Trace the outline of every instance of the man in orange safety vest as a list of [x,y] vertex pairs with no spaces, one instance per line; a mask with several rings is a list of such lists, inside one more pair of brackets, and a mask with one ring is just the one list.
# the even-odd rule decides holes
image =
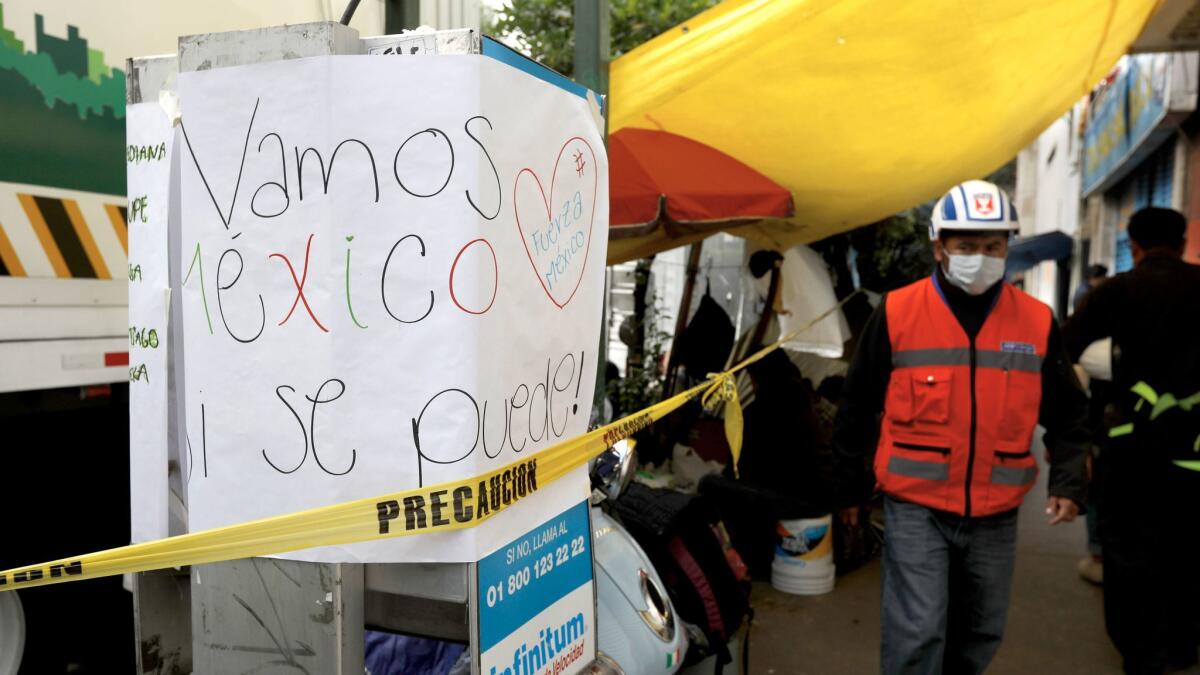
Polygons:
[[882,603],[882,672],[887,673],[982,673],[1002,641],[1014,565],[1018,508],[1037,481],[1039,463],[1031,450],[1036,426],[1045,425],[1050,465],[1047,511],[1051,524],[1073,521],[1086,497],[1087,401],[1066,356],[1051,309],[1003,280],[1009,239],[1017,227],[1017,216],[1005,192],[989,182],[968,181],[951,189],[933,208],[931,232],[937,266],[932,276],[888,294],[867,322],[849,370],[834,430],[835,488],[843,522],[855,522],[873,486],[884,494],[885,527]]

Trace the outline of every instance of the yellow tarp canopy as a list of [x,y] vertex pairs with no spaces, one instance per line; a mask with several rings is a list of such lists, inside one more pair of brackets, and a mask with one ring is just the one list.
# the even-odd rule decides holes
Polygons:
[[[746,163],[794,192],[797,216],[788,223],[761,223],[730,231],[781,248],[814,240],[878,220],[936,196],[958,181],[986,175],[1009,160],[1105,76],[1141,32],[1157,0],[728,0],[615,60],[610,70],[610,131],[626,127],[660,128],[704,142]],[[669,239],[661,232],[648,238],[611,241],[609,261],[627,260],[689,242],[685,239]]]

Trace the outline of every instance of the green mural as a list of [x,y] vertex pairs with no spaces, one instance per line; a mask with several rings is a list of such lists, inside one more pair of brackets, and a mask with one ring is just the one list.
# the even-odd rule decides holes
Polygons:
[[66,39],[44,33],[43,16],[35,15],[36,51],[25,51],[25,45],[5,28],[3,7],[0,3],[0,118],[5,122],[0,127],[0,181],[26,183],[118,195],[125,194],[124,145],[125,72],[106,66],[102,52],[90,48],[76,26],[69,26]]
[[3,5],[0,3],[0,46],[19,52],[23,52],[24,48],[22,41],[18,40],[13,32],[4,28],[4,12]]

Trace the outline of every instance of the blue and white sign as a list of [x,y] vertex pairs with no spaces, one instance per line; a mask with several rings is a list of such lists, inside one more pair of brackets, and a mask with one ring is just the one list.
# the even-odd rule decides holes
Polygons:
[[580,672],[595,659],[596,647],[594,582],[588,502],[582,501],[492,553],[477,564],[480,671],[481,675],[567,675]]
[[1128,167],[1130,159],[1157,130],[1169,112],[1170,62],[1171,54],[1142,54],[1129,57],[1122,61],[1119,72],[1108,86],[1103,89],[1089,105],[1087,121],[1084,131],[1084,152],[1082,194],[1087,195],[1119,178]]

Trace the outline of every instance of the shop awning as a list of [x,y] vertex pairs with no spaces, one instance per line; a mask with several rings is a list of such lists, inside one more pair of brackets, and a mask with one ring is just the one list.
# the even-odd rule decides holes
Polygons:
[[[973,3],[951,0],[912,2],[871,2],[867,0],[728,0],[612,62],[610,129],[633,127],[660,129],[698,140],[742,161],[794,193],[794,218],[729,229],[765,245],[784,248],[872,222],[938,195],[957,181],[985,175],[1007,161],[1104,77],[1144,27],[1156,0],[1013,0]],[[627,242],[627,258],[689,242],[652,236],[642,242]]]
[[1045,261],[1061,261],[1071,257],[1073,250],[1073,240],[1071,236],[1059,231],[1056,231],[1028,237],[1019,238],[1010,245],[1007,259],[1006,272],[1010,274],[1026,271]]

